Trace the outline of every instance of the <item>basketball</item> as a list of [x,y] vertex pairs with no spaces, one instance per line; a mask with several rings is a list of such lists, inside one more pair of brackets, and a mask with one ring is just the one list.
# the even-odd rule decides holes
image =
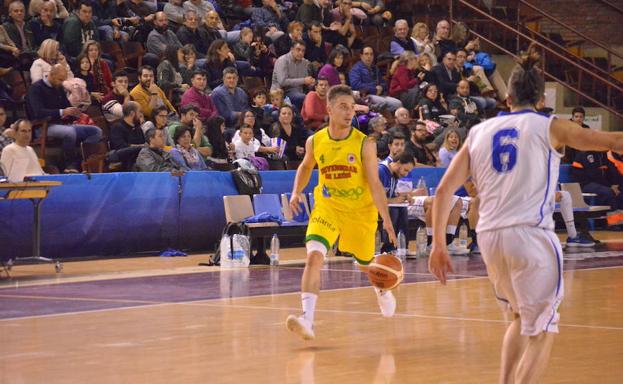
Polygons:
[[380,289],[389,290],[393,289],[399,285],[403,279],[404,276],[403,271],[403,267],[401,261],[396,257],[394,255],[385,253],[377,256],[375,258],[368,266],[368,277],[371,284]]

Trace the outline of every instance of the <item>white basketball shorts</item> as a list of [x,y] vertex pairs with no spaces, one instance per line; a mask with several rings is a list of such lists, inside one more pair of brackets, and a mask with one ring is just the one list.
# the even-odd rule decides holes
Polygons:
[[558,332],[559,313],[558,308],[563,298],[562,257],[562,249],[558,238],[552,231],[537,227],[519,226],[478,233],[478,243],[487,268],[489,279],[493,284],[496,297],[505,309],[519,315],[521,322],[521,335],[532,336],[545,332]]

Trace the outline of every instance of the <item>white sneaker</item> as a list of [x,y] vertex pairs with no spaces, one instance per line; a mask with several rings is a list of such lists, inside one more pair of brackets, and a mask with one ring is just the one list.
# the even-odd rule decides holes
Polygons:
[[377,294],[377,299],[382,316],[387,317],[391,317],[394,315],[396,308],[396,300],[392,292],[388,290],[382,291],[376,288],[375,287],[376,296]]
[[465,247],[457,246],[456,246],[452,243],[447,246],[448,253],[452,255],[461,256],[469,254],[469,249]]
[[315,336],[312,323],[310,322],[302,316],[289,315],[286,321],[286,325],[288,330],[298,335],[305,340],[311,340],[315,338]]

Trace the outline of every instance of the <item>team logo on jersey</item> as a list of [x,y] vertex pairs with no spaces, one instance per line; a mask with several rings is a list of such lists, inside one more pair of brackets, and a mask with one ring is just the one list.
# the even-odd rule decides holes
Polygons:
[[351,153],[350,152],[347,156],[347,159],[348,163],[352,164],[355,163],[356,159],[356,158],[355,154]]

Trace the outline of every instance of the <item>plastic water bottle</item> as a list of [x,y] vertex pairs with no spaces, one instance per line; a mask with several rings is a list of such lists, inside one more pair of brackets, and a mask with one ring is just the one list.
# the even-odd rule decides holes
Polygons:
[[270,265],[273,266],[277,266],[279,263],[279,253],[280,243],[277,234],[273,234],[271,241],[270,254]]
[[459,246],[463,248],[467,248],[468,236],[468,230],[466,225],[462,224],[460,227],[459,232]]
[[428,190],[424,176],[421,176],[418,181],[417,186],[416,184],[416,189],[421,189],[422,187],[424,191],[428,194],[429,191]]
[[416,257],[426,257],[427,255],[427,249],[426,251],[427,243],[427,236],[425,228],[421,226],[421,227],[418,228],[416,235]]
[[406,244],[406,238],[405,234],[401,231],[398,232],[397,238],[398,248],[397,246],[396,256],[404,263],[406,260],[407,251]]

